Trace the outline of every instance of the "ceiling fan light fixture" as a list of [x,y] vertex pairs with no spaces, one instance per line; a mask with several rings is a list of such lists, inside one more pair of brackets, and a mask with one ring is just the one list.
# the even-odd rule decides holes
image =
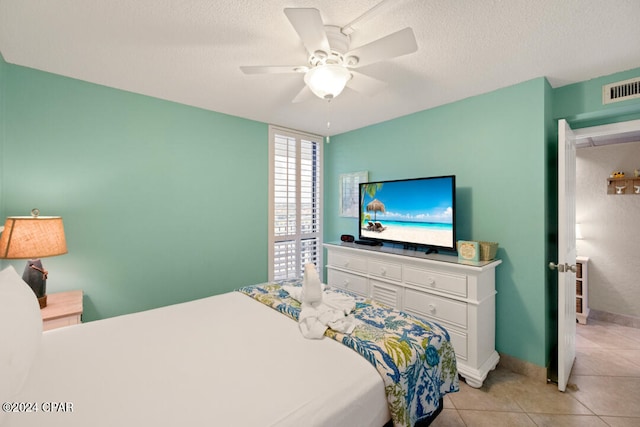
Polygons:
[[304,81],[313,93],[321,99],[332,99],[338,96],[343,90],[348,81],[352,78],[351,73],[343,66],[335,64],[328,64],[314,67],[307,72],[304,77]]

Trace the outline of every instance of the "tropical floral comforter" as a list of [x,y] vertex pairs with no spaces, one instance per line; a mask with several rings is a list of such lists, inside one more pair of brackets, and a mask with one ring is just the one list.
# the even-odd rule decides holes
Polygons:
[[[325,335],[355,350],[376,367],[384,382],[387,399],[394,426],[414,427],[415,423],[428,417],[437,409],[440,398],[447,393],[458,391],[459,387],[454,350],[447,331],[439,325],[340,289],[328,287],[330,291],[348,294],[356,299],[356,308],[354,314],[358,324],[352,334],[347,335],[328,329]],[[277,283],[248,286],[237,290],[267,305],[297,321],[301,310],[299,302],[294,299]]]

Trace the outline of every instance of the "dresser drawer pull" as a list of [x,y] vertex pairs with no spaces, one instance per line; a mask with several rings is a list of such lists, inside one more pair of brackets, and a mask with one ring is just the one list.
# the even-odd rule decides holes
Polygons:
[[351,282],[347,279],[346,278],[343,282],[344,287],[347,288],[349,287],[350,283]]
[[344,262],[343,266],[345,267],[349,267],[349,263],[350,265],[349,261],[345,261],[347,262]]
[[430,286],[434,287],[436,283],[435,279],[431,277],[430,276],[427,280],[427,284]]
[[382,267],[380,271],[380,272],[382,276],[386,276],[387,272],[386,268]]
[[431,305],[430,303],[428,309],[431,314],[435,314],[436,310],[436,308],[435,304],[431,303]]

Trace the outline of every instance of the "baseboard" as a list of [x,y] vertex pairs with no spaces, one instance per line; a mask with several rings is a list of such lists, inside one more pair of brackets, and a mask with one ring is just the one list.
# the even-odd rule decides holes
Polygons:
[[598,320],[618,324],[624,326],[636,328],[640,328],[640,318],[632,316],[617,314],[598,310],[591,308],[589,316],[589,320]]
[[529,362],[501,353],[500,356],[499,366],[532,379],[541,383],[547,383],[547,368],[539,366]]

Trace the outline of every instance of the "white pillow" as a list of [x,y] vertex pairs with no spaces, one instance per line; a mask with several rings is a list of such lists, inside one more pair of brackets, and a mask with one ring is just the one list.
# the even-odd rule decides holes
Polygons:
[[[18,274],[13,267],[9,266],[0,272],[0,402],[8,402],[21,389],[39,349],[42,338],[42,320],[39,305],[34,293]],[[0,410],[0,425],[3,417],[4,412]]]

